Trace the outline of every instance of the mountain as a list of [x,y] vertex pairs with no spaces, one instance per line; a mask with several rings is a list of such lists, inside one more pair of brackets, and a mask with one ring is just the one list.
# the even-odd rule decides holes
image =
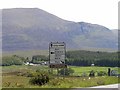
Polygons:
[[83,22],[75,22],[64,20],[58,17],[40,9],[34,8],[16,8],[12,9],[3,9],[2,12],[2,47],[3,51],[7,51],[26,50],[44,50],[48,49],[48,45],[50,42],[57,41],[64,42],[67,44],[67,48],[72,49],[76,49],[91,48],[95,49],[99,48],[108,49],[112,49],[116,50],[118,46],[117,41],[117,35],[113,33],[114,32],[105,27],[100,25]]

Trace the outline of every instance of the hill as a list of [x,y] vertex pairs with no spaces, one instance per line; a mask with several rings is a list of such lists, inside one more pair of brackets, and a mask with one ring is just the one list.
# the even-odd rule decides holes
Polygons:
[[66,43],[67,44],[67,48],[72,49],[81,49],[85,48],[100,49],[100,48],[105,49],[110,49],[117,50],[118,45],[117,42],[117,35],[115,34],[109,29],[103,26],[95,24],[93,24],[85,22],[73,22],[65,20],[62,19],[43,10],[36,8],[15,8],[13,9],[3,9],[2,18],[2,47],[3,51],[8,51],[27,50],[47,50],[48,48],[48,44],[52,41],[61,41]]

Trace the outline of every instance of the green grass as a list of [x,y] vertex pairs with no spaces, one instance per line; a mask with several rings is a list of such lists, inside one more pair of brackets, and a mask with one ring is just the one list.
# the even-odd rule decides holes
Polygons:
[[[97,77],[88,79],[90,78],[88,77],[67,77],[63,79],[63,78],[58,79],[54,79],[47,84],[41,87],[46,88],[50,87],[53,88],[69,88],[84,87],[89,87],[93,86],[104,85],[116,83],[118,82],[118,78],[114,77],[110,77],[106,76],[107,77]],[[111,82],[112,81],[114,82]]]
[[2,83],[3,87],[28,87],[29,85],[29,78],[27,77],[19,76],[13,75],[9,75],[7,76],[3,76],[2,79]]
[[[31,70],[44,69],[44,70],[49,68],[48,67],[48,66],[41,65],[37,66],[21,65],[14,65],[10,66],[3,66],[2,69],[3,72],[7,72],[12,71],[21,70],[25,69],[23,70]],[[96,66],[90,67],[92,66],[85,67],[81,66],[83,67],[79,66],[68,66],[68,68],[70,68],[75,69],[73,70],[77,73],[88,72],[92,70],[97,71],[107,71],[108,69],[109,68],[113,69],[111,70],[115,70],[119,71],[120,74],[120,69],[116,68],[118,67],[100,67]]]
[[20,65],[14,65],[10,66],[3,66],[2,69],[2,73],[13,72],[18,71],[22,72],[20,71],[31,71],[29,70],[36,71],[38,69],[44,70],[48,70],[48,67],[46,66],[40,65],[42,66],[34,66]]
[[[78,75],[78,76],[82,74],[84,72],[88,75],[91,70],[94,70],[96,72],[103,71],[107,72],[108,70],[108,68],[112,68],[110,69],[118,71],[118,68],[117,67],[99,67],[95,66],[91,67],[84,67],[74,66],[70,66],[70,68],[71,68],[75,71],[74,75]],[[119,72],[120,74],[120,69]]]
[[29,57],[30,58],[34,55],[43,55],[48,56],[49,55],[49,51],[47,50],[27,50],[23,51],[13,51],[9,52],[11,51],[7,52],[2,52],[2,56],[8,56],[17,55],[23,57]]
[[[3,87],[18,87],[35,88],[69,88],[84,87],[88,87],[102,85],[113,84],[118,83],[118,77],[113,77],[115,76],[110,77],[106,76],[101,77],[95,76],[97,77],[91,78],[89,80],[89,77],[75,77],[78,76],[78,75],[81,76],[81,74],[84,72],[86,72],[88,75],[91,70],[98,71],[106,71],[107,73],[107,69],[110,67],[82,67],[72,66],[68,66],[73,69],[74,69],[75,73],[73,75],[75,76],[65,77],[66,78],[60,77],[56,77],[50,80],[49,83],[46,84],[42,86],[32,85],[29,84],[29,81],[30,77],[20,76],[18,76],[14,73],[12,72],[19,72],[32,71],[36,71],[38,69],[46,71],[48,71],[48,66],[25,66],[27,65],[18,66],[12,65],[14,66],[3,66],[2,68],[3,74],[2,79],[3,77]],[[118,68],[111,67],[112,70],[117,70]],[[54,70],[55,72],[57,71],[55,70]]]
[[64,77],[55,78],[51,80],[50,81],[50,82],[42,86],[32,85],[29,84],[29,79],[31,78],[21,76],[17,76],[13,75],[14,76],[10,75],[12,76],[3,76],[3,87],[22,87],[31,88],[29,87],[34,88],[39,88],[37,87],[42,88],[68,88],[83,87],[89,87],[93,86],[104,85],[118,83],[118,78],[116,77],[107,77],[109,76],[102,77],[97,77],[88,79],[90,78],[88,77],[68,77],[62,78]]

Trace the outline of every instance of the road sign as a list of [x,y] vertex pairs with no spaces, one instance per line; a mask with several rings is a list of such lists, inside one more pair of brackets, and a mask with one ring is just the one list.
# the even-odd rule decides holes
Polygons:
[[64,42],[51,42],[49,45],[49,64],[65,64],[65,57],[66,47]]

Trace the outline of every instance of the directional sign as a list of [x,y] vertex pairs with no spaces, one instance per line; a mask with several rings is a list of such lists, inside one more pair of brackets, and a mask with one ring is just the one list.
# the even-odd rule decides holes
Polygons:
[[65,50],[66,52],[65,47],[65,43],[63,42],[51,42],[49,45],[49,56],[50,62],[48,63],[53,64],[64,64],[65,62]]

